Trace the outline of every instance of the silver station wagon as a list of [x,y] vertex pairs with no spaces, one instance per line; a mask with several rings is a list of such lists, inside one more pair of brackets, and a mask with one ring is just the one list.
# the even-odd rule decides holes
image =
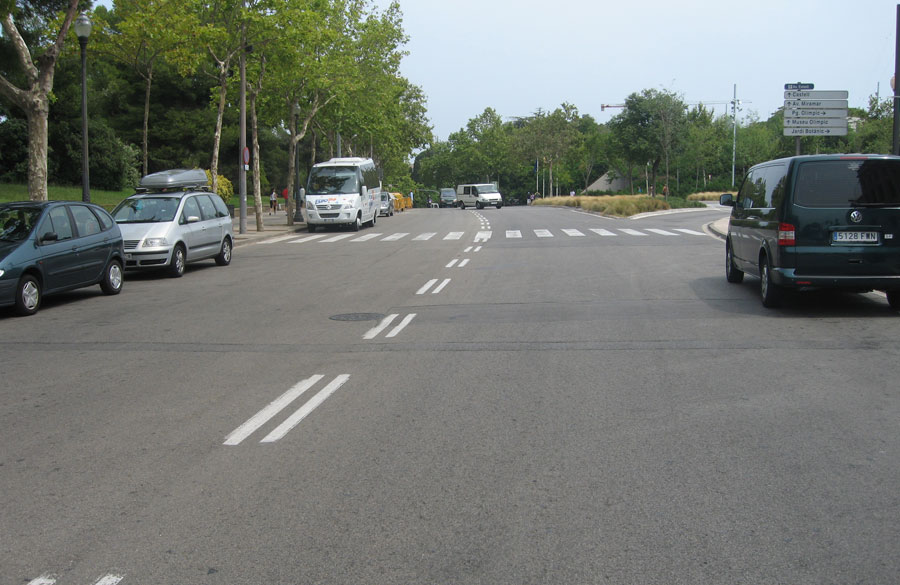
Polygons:
[[137,193],[122,201],[111,214],[119,226],[124,240],[125,270],[152,269],[165,269],[171,277],[183,276],[187,263],[212,258],[220,266],[228,265],[232,259],[233,239],[232,221],[224,201],[209,189],[206,175],[203,170],[183,170],[179,169],[150,174],[142,178]]

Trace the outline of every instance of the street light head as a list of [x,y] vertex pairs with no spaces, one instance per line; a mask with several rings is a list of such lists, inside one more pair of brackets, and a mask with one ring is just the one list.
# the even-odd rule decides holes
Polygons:
[[74,23],[74,28],[76,36],[81,40],[86,40],[90,35],[92,28],[92,22],[86,13],[81,13]]

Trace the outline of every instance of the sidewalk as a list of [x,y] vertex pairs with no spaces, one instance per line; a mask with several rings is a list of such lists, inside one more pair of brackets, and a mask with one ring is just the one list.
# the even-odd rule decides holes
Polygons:
[[234,247],[246,244],[259,242],[271,238],[295,232],[306,231],[306,222],[296,222],[292,225],[288,225],[286,212],[282,209],[270,216],[268,208],[265,208],[262,215],[264,231],[257,231],[256,215],[248,213],[246,217],[246,233],[240,234],[240,228],[239,209],[235,209],[235,216],[233,221]]
[[730,218],[730,215],[727,216],[715,221],[708,224],[707,225],[710,231],[715,235],[723,239],[726,237],[728,230]]

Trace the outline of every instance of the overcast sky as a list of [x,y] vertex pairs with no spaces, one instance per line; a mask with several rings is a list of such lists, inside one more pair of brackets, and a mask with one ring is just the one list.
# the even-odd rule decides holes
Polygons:
[[[868,97],[880,89],[882,100],[889,95],[894,66],[897,0],[758,0],[751,2],[692,0],[399,0],[409,41],[401,73],[424,90],[428,100],[428,112],[436,137],[443,140],[490,106],[505,118],[528,115],[540,108],[551,111],[566,101],[600,122],[608,121],[620,109],[601,110],[601,104],[621,104],[629,94],[653,87],[679,93],[687,103],[730,102],[736,85],[744,116],[754,113],[765,120],[784,103],[784,83],[811,82],[817,90],[849,90],[849,106],[867,108]],[[376,6],[386,7],[390,0],[376,0]],[[715,105],[717,115],[727,106]]]

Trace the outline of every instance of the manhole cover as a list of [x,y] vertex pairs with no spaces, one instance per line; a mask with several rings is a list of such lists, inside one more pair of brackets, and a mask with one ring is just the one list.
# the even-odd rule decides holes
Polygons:
[[351,313],[347,314],[342,314],[331,316],[329,319],[339,321],[374,321],[382,319],[384,316],[383,314],[369,313]]

